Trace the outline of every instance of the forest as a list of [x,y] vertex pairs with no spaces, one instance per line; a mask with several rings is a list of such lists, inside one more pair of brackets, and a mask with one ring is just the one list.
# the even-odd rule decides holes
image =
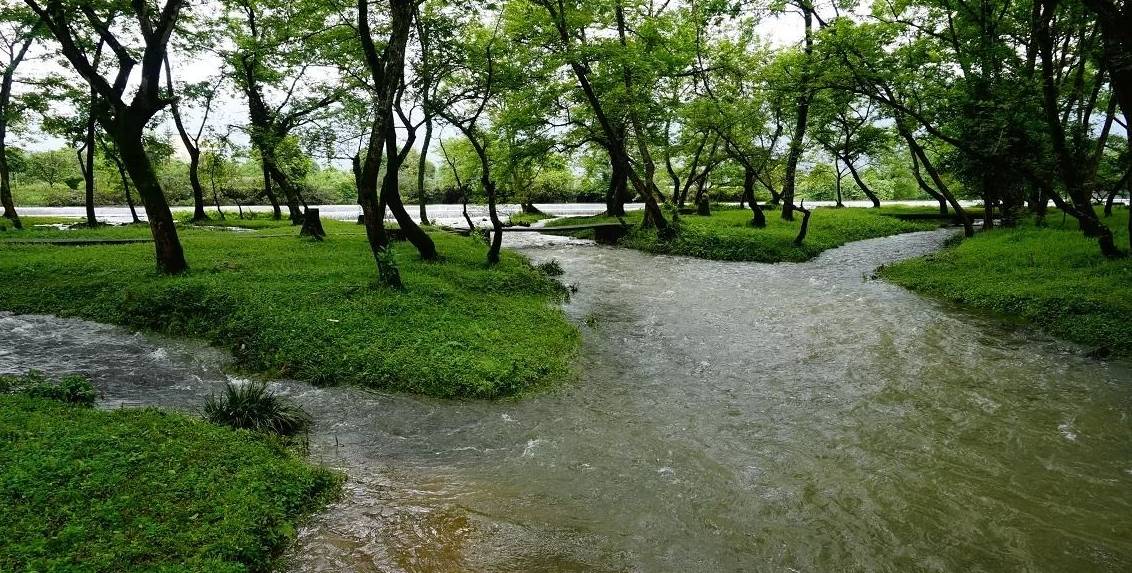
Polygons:
[[94,571],[569,570],[1073,570],[1132,569],[1127,450],[1132,347],[1132,1],[1117,0],[0,0],[0,436],[13,447],[0,448],[0,571],[66,570],[80,563]]

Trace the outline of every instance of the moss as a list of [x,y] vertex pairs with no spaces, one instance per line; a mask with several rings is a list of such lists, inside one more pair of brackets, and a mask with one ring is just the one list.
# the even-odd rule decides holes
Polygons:
[[[232,349],[241,366],[256,372],[325,384],[346,383],[448,397],[491,398],[517,394],[566,377],[579,334],[556,303],[566,295],[562,286],[531,266],[523,256],[506,252],[497,266],[486,266],[486,246],[476,239],[437,232],[433,236],[444,261],[422,262],[408,243],[395,242],[393,249],[405,288],[402,292],[375,286],[376,268],[363,233],[353,224],[325,220],[328,239],[322,243],[297,239],[298,229],[279,237],[281,224],[261,231],[231,232],[193,228],[182,228],[181,235],[191,271],[180,277],[156,276],[151,244],[136,244],[72,247],[0,244],[0,309],[24,313],[48,313],[202,338]],[[2,237],[105,236],[147,236],[145,227],[119,227],[104,229],[64,231],[36,229],[6,232]]]
[[154,570],[174,572],[269,571],[275,556],[296,534],[295,520],[324,503],[337,492],[340,476],[307,463],[264,435],[214,426],[194,418],[153,409],[101,411],[23,395],[0,396],[0,563],[1,571],[52,571],[75,570],[95,572]]
[[[1096,347],[1105,347],[1122,356],[1132,354],[1132,324],[1127,317],[1132,316],[1132,258],[1109,260],[1102,257],[1095,241],[1084,237],[1071,219],[1066,222],[1051,214],[1046,221],[1057,221],[1044,228],[1025,221],[1016,229],[999,228],[956,243],[938,253],[888,266],[880,270],[880,276],[913,290],[972,308],[1019,317],[1041,327],[1056,336]],[[1128,211],[1122,208],[1104,222],[1114,231],[1118,244],[1128,245],[1127,223]]]
[[[683,215],[679,216],[679,230],[675,238],[667,241],[661,240],[653,230],[641,228],[642,211],[632,212],[625,219],[635,228],[617,242],[622,246],[652,253],[680,255],[717,260],[763,262],[770,263],[788,261],[799,262],[809,260],[823,251],[853,241],[939,227],[937,223],[904,221],[865,209],[846,209],[818,208],[813,211],[808,235],[802,247],[793,244],[803,217],[799,212],[794,221],[783,221],[777,211],[766,211],[767,227],[759,229],[750,225],[751,210],[716,206],[711,216]],[[559,219],[549,222],[548,226],[571,225],[600,222],[617,222],[615,218],[597,216]],[[585,230],[582,236],[593,233]]]

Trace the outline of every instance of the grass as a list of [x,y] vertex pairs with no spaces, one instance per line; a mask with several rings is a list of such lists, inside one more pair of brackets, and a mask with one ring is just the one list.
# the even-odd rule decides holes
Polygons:
[[[787,261],[798,262],[809,260],[823,251],[853,241],[921,230],[928,230],[938,227],[937,223],[903,221],[876,213],[868,209],[844,208],[814,208],[807,238],[802,246],[795,246],[793,242],[799,230],[802,216],[799,212],[794,222],[783,221],[777,211],[766,211],[767,227],[760,229],[750,226],[751,212],[745,209],[715,206],[712,216],[681,215],[679,231],[674,240],[661,241],[654,231],[640,228],[643,211],[630,212],[625,220],[635,228],[619,240],[619,245],[652,253],[690,256],[716,260],[761,262],[770,263]],[[596,216],[563,218],[549,222],[548,226],[572,225],[603,222],[617,222],[616,218]],[[579,235],[593,234],[587,230]]]
[[[375,286],[375,263],[358,225],[324,220],[329,238],[323,242],[298,239],[298,229],[286,224],[255,232],[239,233],[187,227],[180,232],[191,271],[180,277],[156,276],[151,244],[134,244],[73,247],[3,244],[4,238],[95,235],[149,236],[144,226],[65,231],[37,229],[29,216],[27,231],[0,231],[0,309],[23,313],[44,313],[81,318],[171,334],[198,337],[232,350],[241,368],[270,376],[285,376],[321,384],[346,383],[446,397],[492,398],[515,395],[566,377],[580,337],[557,304],[565,295],[563,287],[531,266],[525,258],[507,251],[496,267],[485,266],[487,247],[478,239],[437,232],[432,235],[444,261],[422,262],[408,243],[395,243],[393,250],[406,290],[396,291]],[[256,238],[281,232],[285,226],[289,236]]]
[[516,212],[509,216],[508,223],[512,225],[529,225],[541,220],[553,218],[552,216],[541,213],[532,213]]
[[[971,308],[1019,317],[1035,324],[1053,335],[1098,348],[1106,348],[1118,355],[1132,355],[1132,281],[1132,258],[1108,260],[1101,256],[1095,242],[1084,237],[1071,219],[1063,223],[1059,215],[1051,213],[1047,219],[1049,226],[1041,229],[1028,220],[1015,229],[999,229],[980,233],[938,253],[884,267],[879,271],[882,277],[917,292],[957,303]],[[1128,209],[1118,209],[1104,222],[1115,232],[1117,243],[1128,248]]]
[[336,495],[341,478],[330,471],[310,465],[272,439],[260,434],[215,426],[189,416],[152,409],[102,411],[26,395],[0,395],[0,571],[111,571],[220,572],[269,571],[278,552],[295,536],[296,520]]

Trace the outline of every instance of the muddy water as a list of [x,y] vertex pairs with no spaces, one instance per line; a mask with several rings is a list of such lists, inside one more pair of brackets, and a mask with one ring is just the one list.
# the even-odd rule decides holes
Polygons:
[[[306,525],[286,564],[293,571],[1002,571],[1128,571],[1132,558],[1132,364],[1084,359],[1080,348],[948,308],[868,277],[876,265],[936,249],[948,233],[942,231],[865,241],[834,250],[808,263],[772,265],[724,263],[648,255],[565,239],[516,234],[513,245],[537,260],[557,258],[579,290],[565,309],[585,333],[577,380],[559,390],[514,402],[454,402],[283,382],[277,386],[303,403],[319,420],[312,439],[312,457],[349,472],[345,498]],[[223,353],[190,343],[153,338],[95,324],[44,317],[0,315],[0,369],[90,373],[103,391],[105,405],[157,404],[192,409],[225,380]]]

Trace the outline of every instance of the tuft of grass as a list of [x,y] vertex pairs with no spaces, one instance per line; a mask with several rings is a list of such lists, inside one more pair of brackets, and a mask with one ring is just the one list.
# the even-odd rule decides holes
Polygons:
[[185,415],[153,409],[102,411],[24,395],[0,395],[0,514],[0,571],[87,571],[96,573],[124,571],[217,572],[270,571],[277,554],[296,534],[296,520],[330,500],[337,493],[342,478],[329,470],[312,466],[268,436],[216,426]]
[[240,429],[245,429],[285,436],[293,436],[307,431],[313,420],[302,408],[291,400],[268,389],[266,383],[259,381],[251,381],[244,383],[228,383],[220,396],[212,395],[206,402],[203,409],[205,418],[214,423]]
[[506,251],[497,266],[485,265],[487,246],[477,239],[438,232],[432,234],[443,261],[422,261],[408,242],[394,242],[390,250],[405,287],[401,290],[378,287],[376,265],[363,233],[353,223],[325,221],[326,242],[300,241],[297,235],[276,236],[280,230],[229,232],[187,227],[179,230],[191,271],[175,278],[155,274],[152,244],[133,244],[72,247],[3,243],[8,237],[95,236],[148,236],[144,226],[62,231],[34,228],[0,234],[0,309],[23,313],[43,313],[75,317],[177,335],[198,337],[231,349],[241,367],[268,376],[284,376],[320,384],[346,383],[446,397],[494,398],[519,394],[566,378],[580,337],[557,303],[567,296],[562,286],[533,267],[525,257]]
[[[999,228],[953,244],[941,252],[883,267],[878,275],[911,290],[980,310],[1019,317],[1035,324],[1053,335],[1123,355],[1132,355],[1132,324],[1126,318],[1132,314],[1132,299],[1129,287],[1132,283],[1132,258],[1109,260],[1102,257],[1095,241],[1084,237],[1072,219],[1064,222],[1052,214],[1047,219],[1048,227],[1037,227],[1028,219],[1015,229]],[[1128,209],[1120,209],[1104,222],[1114,232],[1118,244],[1128,245]]]
[[92,407],[97,399],[97,392],[93,385],[85,377],[78,375],[68,375],[55,380],[49,378],[41,372],[33,370],[21,375],[0,375],[0,394],[23,394],[33,397],[52,400],[87,407]]
[[564,271],[559,262],[555,259],[551,259],[535,266],[541,272],[548,276],[555,277],[564,275]]
[[[659,238],[654,230],[641,228],[643,213],[639,211],[629,213],[625,220],[634,227],[617,243],[622,246],[652,253],[689,256],[717,260],[763,262],[801,262],[811,259],[825,250],[854,241],[896,234],[938,228],[935,222],[904,221],[866,209],[848,208],[844,209],[824,208],[814,209],[807,238],[802,246],[792,244],[801,224],[802,214],[797,214],[795,221],[783,221],[777,211],[766,211],[767,226],[761,229],[750,226],[751,210],[716,205],[711,216],[683,215],[679,217],[679,229],[675,238],[666,241]],[[617,218],[598,216],[562,218],[547,222],[548,227],[594,223],[617,222]],[[592,231],[582,231],[577,236],[592,236]]]

